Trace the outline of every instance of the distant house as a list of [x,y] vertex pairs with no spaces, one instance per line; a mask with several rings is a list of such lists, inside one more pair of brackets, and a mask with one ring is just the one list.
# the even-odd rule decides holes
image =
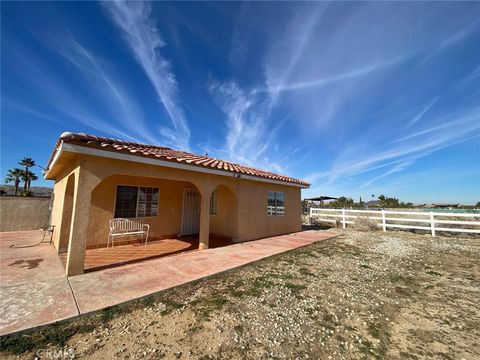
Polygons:
[[382,205],[380,200],[372,200],[374,201],[369,201],[365,203],[365,208],[380,208]]
[[109,220],[116,218],[142,218],[149,227],[152,236],[159,239],[187,235],[198,236],[200,249],[209,248],[209,235],[214,234],[240,241],[244,241],[299,231],[301,230],[301,189],[310,187],[307,182],[201,155],[197,155],[160,146],[142,144],[83,134],[65,132],[59,138],[49,161],[45,177],[55,181],[52,223],[55,227],[54,242],[58,252],[66,252],[66,272],[69,276],[83,273],[86,248],[106,246],[109,233]]
[[426,204],[421,207],[427,208],[431,208],[446,209],[451,209],[460,208],[461,206],[461,204],[457,204],[441,203],[437,203],[433,204]]

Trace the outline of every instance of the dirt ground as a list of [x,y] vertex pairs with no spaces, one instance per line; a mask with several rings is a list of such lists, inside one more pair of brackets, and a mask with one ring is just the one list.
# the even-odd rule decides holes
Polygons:
[[401,358],[424,359],[436,358],[451,359],[480,359],[480,239],[433,237],[402,232],[364,232],[349,230],[336,230],[341,236],[265,260],[147,298],[26,335],[1,338],[1,358],[33,359],[39,348],[41,357],[48,358],[44,349],[52,350],[84,359],[314,359]]

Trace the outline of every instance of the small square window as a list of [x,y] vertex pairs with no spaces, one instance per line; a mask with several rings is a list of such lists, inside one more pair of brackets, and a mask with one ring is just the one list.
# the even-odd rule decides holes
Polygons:
[[285,205],[284,194],[283,192],[279,192],[270,191],[268,192],[267,205],[267,215],[272,216],[283,216],[285,213]]

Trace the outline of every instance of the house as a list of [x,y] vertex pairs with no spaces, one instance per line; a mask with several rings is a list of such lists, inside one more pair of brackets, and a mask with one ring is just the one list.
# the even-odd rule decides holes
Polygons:
[[106,246],[109,232],[109,220],[116,218],[142,218],[150,227],[150,235],[158,240],[185,235],[198,234],[200,250],[209,248],[209,237],[213,234],[239,241],[245,241],[294,232],[301,231],[301,189],[310,187],[307,182],[201,155],[197,155],[160,146],[142,144],[83,134],[66,132],[61,135],[57,142],[46,169],[45,178],[55,181],[51,224],[55,226],[53,240],[58,253],[66,253],[66,274],[70,276],[84,273],[85,249]]
[[461,205],[457,203],[458,204],[448,203],[434,203],[430,204],[426,204],[422,205],[422,207],[426,208],[447,209],[456,209],[461,207]]
[[380,200],[373,200],[365,203],[365,208],[368,209],[372,209],[381,208],[382,206],[382,204]]

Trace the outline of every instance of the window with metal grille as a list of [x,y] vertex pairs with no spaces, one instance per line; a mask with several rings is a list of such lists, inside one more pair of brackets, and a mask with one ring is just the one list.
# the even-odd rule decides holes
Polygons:
[[115,218],[153,217],[158,215],[159,189],[151,187],[144,187],[128,186],[118,185],[117,190],[115,209]]
[[216,215],[218,214],[217,201],[217,190],[214,190],[211,195],[210,202],[210,215]]
[[284,194],[283,192],[279,192],[270,191],[268,192],[267,209],[267,215],[272,216],[283,216],[285,213],[285,205]]

